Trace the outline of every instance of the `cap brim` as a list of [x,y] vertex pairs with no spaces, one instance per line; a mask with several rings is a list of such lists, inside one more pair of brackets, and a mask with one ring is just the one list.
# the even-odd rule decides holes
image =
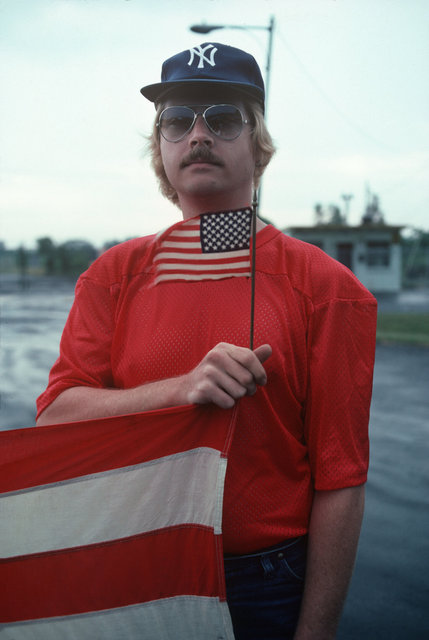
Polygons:
[[207,86],[230,88],[254,98],[264,107],[264,92],[260,89],[252,85],[245,83],[227,82],[222,80],[204,79],[202,78],[197,80],[193,79],[158,83],[145,86],[140,91],[145,98],[152,102],[157,103],[164,97],[173,90],[180,87],[199,88],[203,85]]

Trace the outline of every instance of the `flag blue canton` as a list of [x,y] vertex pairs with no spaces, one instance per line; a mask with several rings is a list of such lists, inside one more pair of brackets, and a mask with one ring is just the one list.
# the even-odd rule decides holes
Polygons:
[[215,214],[205,214],[201,215],[201,225],[200,230],[201,248],[203,253],[217,253],[233,251],[245,249],[249,249],[250,245],[250,237],[251,219],[252,213],[250,207],[242,210]]

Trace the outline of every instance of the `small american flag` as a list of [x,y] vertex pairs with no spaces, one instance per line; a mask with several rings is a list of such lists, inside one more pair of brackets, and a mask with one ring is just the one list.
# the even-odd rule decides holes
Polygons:
[[157,238],[158,244],[154,260],[156,271],[155,284],[167,281],[182,280],[190,281],[205,280],[213,280],[232,277],[250,276],[250,235],[252,212],[250,208],[232,211],[208,213],[183,221],[172,226]]

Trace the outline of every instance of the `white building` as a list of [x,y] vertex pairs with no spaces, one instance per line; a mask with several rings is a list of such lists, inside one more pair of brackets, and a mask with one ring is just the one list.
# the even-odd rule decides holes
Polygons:
[[349,226],[342,224],[323,224],[310,227],[293,227],[283,230],[287,234],[317,246],[352,270],[359,280],[373,293],[395,293],[401,290],[401,277],[402,257],[400,239],[401,226],[391,226],[383,224],[365,223],[358,226]]

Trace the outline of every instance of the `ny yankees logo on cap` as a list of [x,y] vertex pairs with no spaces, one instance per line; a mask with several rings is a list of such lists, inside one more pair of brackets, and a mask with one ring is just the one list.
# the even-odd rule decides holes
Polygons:
[[219,43],[205,43],[192,47],[169,58],[162,64],[161,82],[144,86],[140,92],[148,99],[157,104],[170,92],[174,89],[187,87],[191,88],[209,86],[217,88],[229,88],[240,93],[257,100],[263,108],[265,95],[264,84],[259,67],[253,56],[239,49]]
[[[199,61],[198,68],[204,68],[204,62],[206,62],[212,66],[215,66],[214,56],[218,50],[214,45],[208,44],[203,49],[203,45],[198,46],[190,49],[190,59],[187,65],[191,66],[194,61],[194,56],[199,56]],[[205,57],[205,52],[211,48],[210,54],[210,58]]]

